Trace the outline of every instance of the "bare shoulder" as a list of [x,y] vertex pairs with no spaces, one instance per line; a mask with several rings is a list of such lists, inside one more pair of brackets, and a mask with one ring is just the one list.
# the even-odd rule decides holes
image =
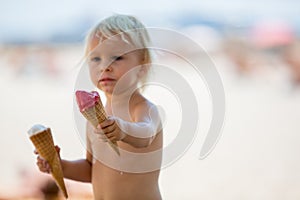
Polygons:
[[156,107],[156,105],[143,96],[141,96],[139,100],[139,101],[136,102],[135,107],[136,110],[140,110],[141,108],[141,110],[146,109],[144,110],[155,109]]
[[147,120],[155,117],[157,119],[159,118],[159,114],[157,106],[153,103],[143,96],[140,96],[138,100],[134,105],[133,112],[133,117],[134,121],[149,121]]

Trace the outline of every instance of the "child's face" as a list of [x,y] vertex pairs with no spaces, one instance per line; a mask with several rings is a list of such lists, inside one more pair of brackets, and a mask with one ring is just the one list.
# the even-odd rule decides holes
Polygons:
[[125,91],[130,87],[135,87],[137,84],[140,76],[142,72],[137,72],[141,70],[132,70],[135,72],[126,73],[135,67],[140,66],[143,62],[143,58],[141,50],[134,50],[134,47],[130,44],[127,43],[117,36],[113,40],[107,39],[103,41],[100,45],[97,45],[99,41],[98,39],[93,40],[91,46],[93,46],[93,41],[95,47],[88,57],[88,62],[90,74],[91,79],[94,85],[99,89],[108,94],[112,94],[114,88],[117,82],[126,74],[126,78],[122,80],[122,88],[118,88],[118,91],[121,92]]

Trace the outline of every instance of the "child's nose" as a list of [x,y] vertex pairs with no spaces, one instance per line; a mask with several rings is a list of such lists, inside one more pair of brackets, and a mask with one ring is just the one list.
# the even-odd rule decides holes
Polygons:
[[100,71],[101,73],[105,71],[105,72],[109,72],[112,71],[112,67],[110,63],[109,65],[101,66],[100,67]]
[[104,62],[99,65],[100,71],[101,73],[105,71],[112,71],[112,65],[111,67],[112,63],[113,62]]

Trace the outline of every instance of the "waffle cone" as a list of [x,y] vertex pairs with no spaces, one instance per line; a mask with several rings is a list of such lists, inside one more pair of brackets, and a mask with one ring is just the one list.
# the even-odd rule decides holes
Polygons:
[[[92,107],[84,110],[82,113],[87,120],[96,128],[99,124],[100,123],[107,119],[107,117],[103,106],[101,102],[101,101],[97,103]],[[110,140],[108,140],[108,143],[119,156],[120,154],[120,152],[118,147],[117,142],[113,142]]]
[[47,129],[30,137],[30,141],[31,140],[40,156],[44,158],[49,164],[51,168],[51,174],[53,177],[58,186],[61,190],[66,198],[68,198],[68,196],[63,177],[63,173],[61,165],[59,156],[55,148],[50,128]]

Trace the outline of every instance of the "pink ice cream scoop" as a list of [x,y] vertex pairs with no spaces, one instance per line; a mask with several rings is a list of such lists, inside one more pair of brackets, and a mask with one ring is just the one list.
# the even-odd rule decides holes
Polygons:
[[[96,128],[98,125],[100,123],[107,119],[107,114],[106,116],[105,110],[102,104],[99,94],[95,91],[90,92],[82,91],[81,92],[80,90],[75,93],[78,106],[80,111],[87,120]],[[110,145],[117,154],[120,155],[120,151],[119,151],[117,142],[108,140],[109,145]]]
[[99,103],[100,99],[99,93],[95,91],[89,92],[79,90],[75,92],[77,103],[81,112],[96,105],[96,103]]

